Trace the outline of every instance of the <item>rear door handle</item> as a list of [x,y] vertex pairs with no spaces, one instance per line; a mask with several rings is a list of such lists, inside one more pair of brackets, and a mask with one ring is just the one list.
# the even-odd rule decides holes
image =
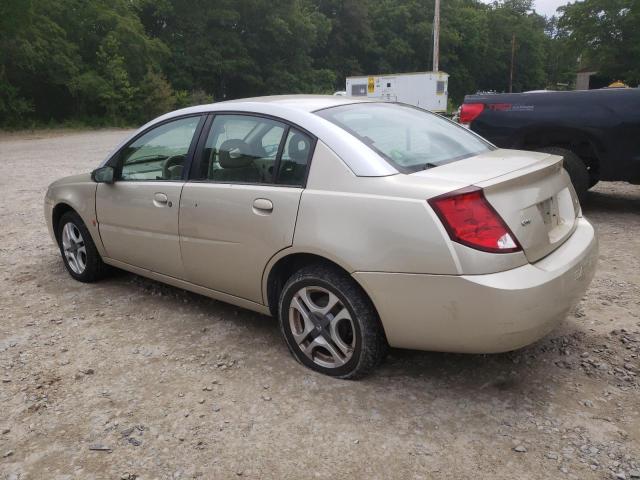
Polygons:
[[167,205],[170,207],[172,206],[172,202],[169,201],[167,195],[159,192],[154,194],[154,205],[158,207],[163,207]]
[[261,215],[270,214],[273,210],[273,204],[270,200],[262,198],[254,199],[253,206],[254,213]]

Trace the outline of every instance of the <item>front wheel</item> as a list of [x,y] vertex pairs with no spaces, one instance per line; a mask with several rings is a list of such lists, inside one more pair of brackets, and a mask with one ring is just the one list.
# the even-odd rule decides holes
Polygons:
[[106,269],[106,265],[103,263],[89,232],[81,218],[77,213],[70,211],[63,214],[58,223],[57,236],[60,250],[66,269],[73,278],[79,281],[87,283],[96,281],[102,277]]
[[289,348],[295,358],[304,365],[316,371],[331,376],[346,379],[360,378],[368,373],[381,362],[386,352],[387,344],[378,316],[370,300],[361,288],[350,276],[336,268],[322,265],[312,265],[301,269],[287,281],[281,293],[279,305],[279,320],[282,333]]

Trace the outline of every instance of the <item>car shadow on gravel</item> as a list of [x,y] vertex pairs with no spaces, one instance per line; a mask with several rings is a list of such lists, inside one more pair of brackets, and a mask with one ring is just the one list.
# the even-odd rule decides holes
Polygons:
[[[559,342],[566,342],[566,337],[556,332],[530,346],[511,352],[496,354],[457,354],[398,349],[392,349],[383,363],[363,381],[374,385],[392,380],[408,381],[418,385],[432,387],[440,383],[450,386],[452,381],[463,388],[488,392],[494,391],[518,393],[522,389],[530,390],[532,384],[547,382],[549,363],[541,361],[541,352],[559,354]],[[230,324],[243,331],[241,338],[254,339],[249,342],[236,338],[239,342],[233,348],[244,357],[249,365],[253,364],[252,352],[256,342],[270,344],[271,354],[278,357],[277,362],[296,364],[281,339],[277,319],[260,314],[129,273],[120,271],[99,284],[107,288],[113,295],[113,286],[131,293],[131,287],[135,286],[137,296],[161,298],[166,307],[173,309],[186,305],[194,323],[184,325],[185,331],[204,328],[215,330],[220,322]],[[298,370],[303,378],[311,372],[302,368]],[[206,319],[203,324],[203,314]]]
[[583,209],[586,214],[604,214],[608,213],[615,214],[626,214],[640,216],[640,184],[634,192],[624,191],[613,191],[609,189],[606,191],[592,191],[588,192],[587,198],[583,205]]
[[[508,398],[514,402],[526,397],[534,390],[542,402],[558,388],[562,388],[563,367],[554,365],[567,361],[566,351],[570,349],[576,358],[586,340],[569,319],[562,327],[534,344],[511,352],[496,354],[458,354],[397,349],[391,349],[387,358],[374,372],[360,382],[362,391],[378,391],[396,383],[406,386],[411,385],[414,392],[425,392],[434,389],[454,390],[448,394],[469,400],[479,397],[490,402],[497,398]],[[92,286],[96,291],[90,295],[101,304],[109,297],[126,299],[133,305],[152,302],[153,310],[166,312],[149,319],[160,329],[170,330],[178,328],[186,332],[202,332],[204,344],[212,340],[211,352],[231,351],[255,374],[263,370],[263,358],[257,352],[267,349],[272,362],[285,374],[283,381],[290,385],[310,377],[323,384],[338,382],[312,372],[294,362],[282,339],[276,319],[120,270],[115,270],[106,280]],[[180,325],[176,326],[171,315],[166,315],[167,311],[182,312]]]
[[[175,303],[175,307],[186,306],[192,314],[203,314],[209,319],[208,328],[218,320],[232,321],[245,328],[264,330],[269,331],[273,329],[279,334],[277,322],[275,318],[268,316],[221,301],[217,300],[122,270],[113,268],[108,277],[97,285],[108,287],[110,291],[115,285],[123,290],[123,295],[130,293],[132,286],[136,288],[136,293],[145,298],[151,297],[160,298],[168,304]],[[254,334],[260,335],[259,331]]]
[[[429,383],[438,382],[449,385],[453,380],[457,385],[475,389],[491,389],[516,392],[524,385],[525,379],[539,376],[548,365],[538,361],[535,354],[538,344],[513,352],[494,354],[454,354],[450,353],[392,349],[388,357],[376,376],[389,378],[396,377],[413,378],[414,380],[427,379]],[[540,366],[540,372],[536,371]],[[541,343],[545,342],[544,338]]]

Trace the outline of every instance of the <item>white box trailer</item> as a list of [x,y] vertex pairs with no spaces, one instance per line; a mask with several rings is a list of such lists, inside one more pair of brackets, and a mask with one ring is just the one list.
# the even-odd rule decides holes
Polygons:
[[346,96],[361,96],[405,103],[436,112],[443,112],[447,111],[448,89],[448,74],[443,72],[418,72],[414,73],[391,74],[348,77],[346,81]]

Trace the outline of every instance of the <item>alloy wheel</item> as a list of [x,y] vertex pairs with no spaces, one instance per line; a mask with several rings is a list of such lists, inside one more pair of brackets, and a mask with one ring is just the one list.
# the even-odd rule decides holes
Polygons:
[[62,241],[63,251],[69,267],[75,274],[80,275],[85,271],[87,263],[87,253],[85,243],[81,233],[77,226],[70,222],[69,222],[64,225],[62,232]]
[[343,303],[335,294],[324,288],[315,286],[308,286],[300,289],[293,295],[289,310],[289,325],[295,342],[302,353],[319,366],[327,368],[337,368],[347,363],[353,355],[355,344],[355,328],[350,312]]

